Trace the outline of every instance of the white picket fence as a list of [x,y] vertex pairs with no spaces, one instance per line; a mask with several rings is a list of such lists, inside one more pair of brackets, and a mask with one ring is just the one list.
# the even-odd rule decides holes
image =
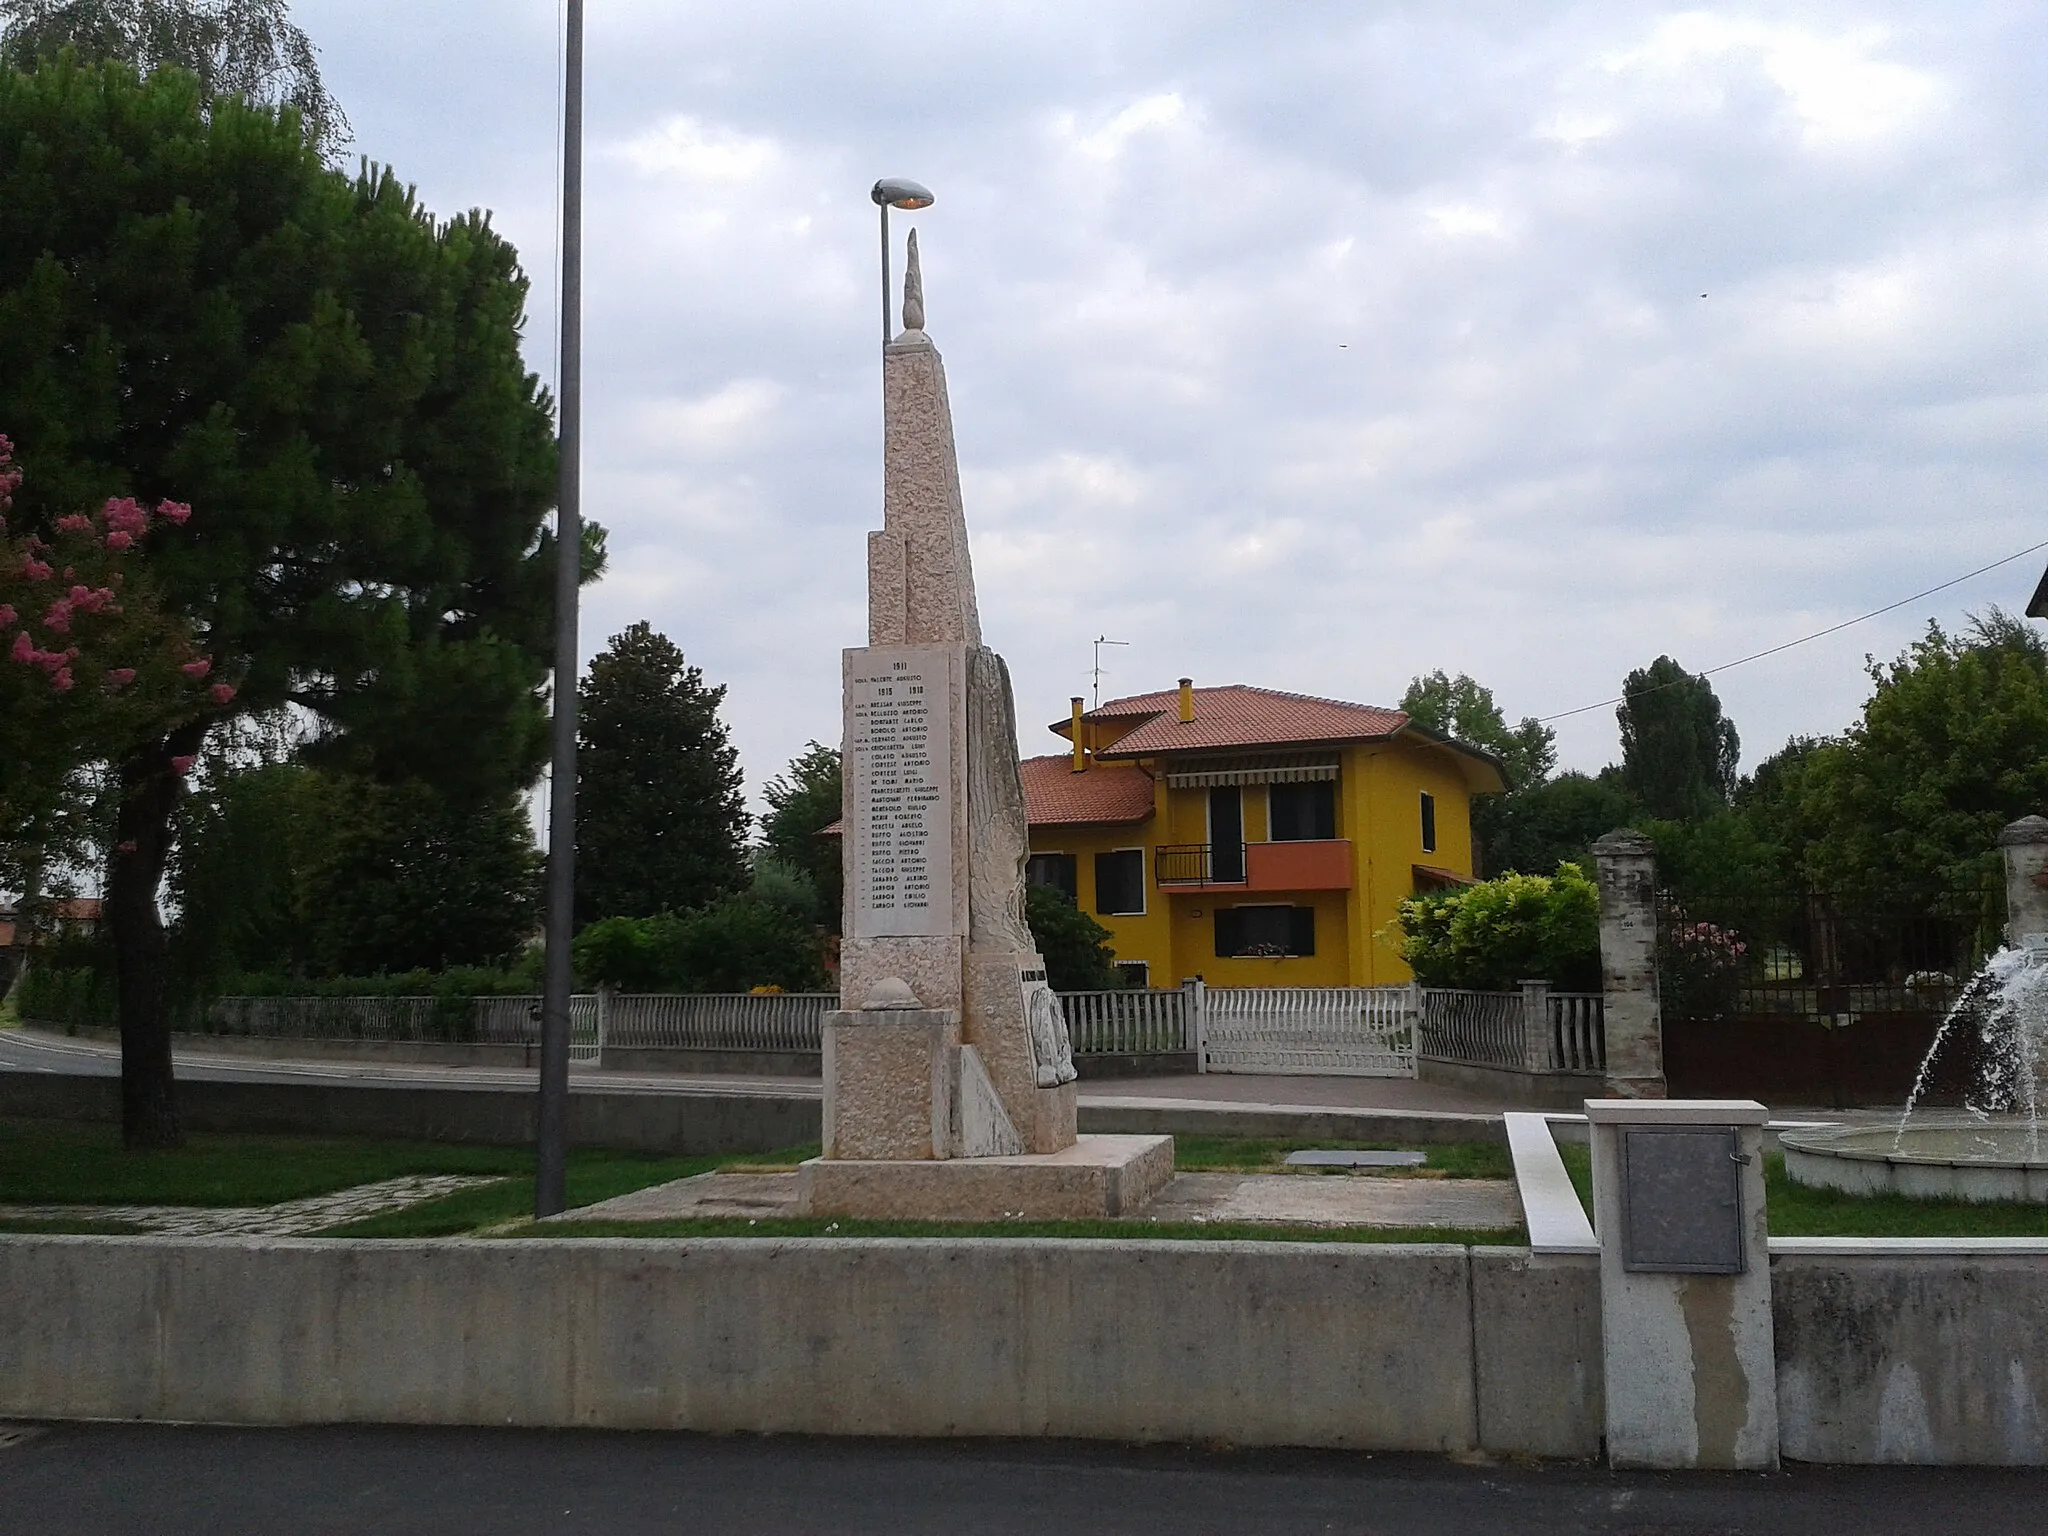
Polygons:
[[1191,985],[1169,990],[1137,989],[1057,993],[1076,1055],[1101,1054],[1156,1054],[1193,1052],[1198,1048]]
[[605,1044],[623,1048],[684,1048],[782,1051],[820,1051],[823,1015],[839,1006],[836,993],[735,994],[616,994],[607,996],[604,1023]]

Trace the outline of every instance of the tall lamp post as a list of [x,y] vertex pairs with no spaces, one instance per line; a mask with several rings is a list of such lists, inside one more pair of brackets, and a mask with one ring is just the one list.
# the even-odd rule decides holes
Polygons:
[[556,617],[547,880],[547,907],[540,1059],[535,1216],[556,1215],[566,1208],[566,1153],[568,1109],[568,1060],[572,982],[570,943],[573,934],[579,593],[581,578],[580,458],[581,256],[584,0],[566,0],[561,262]]
[[876,182],[871,190],[871,199],[879,207],[880,219],[882,330],[882,342],[885,349],[893,338],[891,289],[890,284],[891,252],[889,230],[889,211],[891,207],[913,211],[931,206],[935,201],[934,195],[920,183],[904,178],[884,178]]

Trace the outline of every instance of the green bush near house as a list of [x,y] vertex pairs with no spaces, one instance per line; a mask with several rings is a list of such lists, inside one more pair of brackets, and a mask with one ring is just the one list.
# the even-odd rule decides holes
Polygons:
[[1564,862],[1552,876],[1511,874],[1456,890],[1410,897],[1399,908],[1400,953],[1424,986],[1484,990],[1513,990],[1522,980],[1543,979],[1564,990],[1591,991],[1600,985],[1598,889],[1578,866]]

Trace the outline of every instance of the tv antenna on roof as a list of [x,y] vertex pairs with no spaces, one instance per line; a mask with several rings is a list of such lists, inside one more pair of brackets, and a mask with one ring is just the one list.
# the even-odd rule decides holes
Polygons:
[[1101,664],[1100,655],[1101,648],[1105,645],[1120,646],[1129,646],[1130,642],[1109,639],[1105,636],[1099,634],[1093,642],[1094,654],[1092,673],[1093,677],[1093,707],[1100,709],[1100,681],[1106,670]]

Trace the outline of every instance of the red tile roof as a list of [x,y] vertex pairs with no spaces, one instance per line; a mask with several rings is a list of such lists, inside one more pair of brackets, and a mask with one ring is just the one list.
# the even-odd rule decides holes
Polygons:
[[1148,773],[1134,765],[1097,763],[1077,775],[1069,755],[1027,758],[1020,762],[1028,822],[1034,826],[1086,823],[1125,823],[1141,821],[1151,816],[1154,809],[1154,781]]
[[1133,717],[1150,717],[1097,754],[1102,757],[1134,757],[1168,752],[1379,739],[1389,737],[1408,724],[1409,717],[1400,711],[1242,685],[1194,689],[1195,720],[1184,724],[1178,719],[1178,689],[1109,701],[1085,718],[1123,723]]

